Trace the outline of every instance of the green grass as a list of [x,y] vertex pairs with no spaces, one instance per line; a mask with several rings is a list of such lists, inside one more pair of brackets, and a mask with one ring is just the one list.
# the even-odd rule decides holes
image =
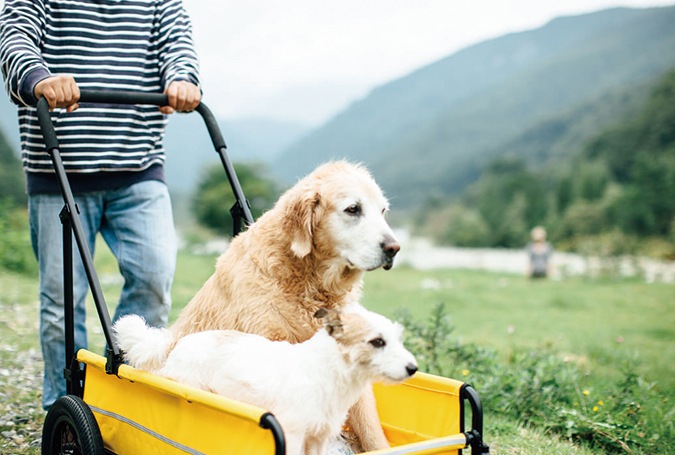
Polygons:
[[540,429],[525,427],[510,419],[499,416],[493,416],[486,424],[486,438],[491,450],[491,454],[506,455],[583,455],[597,455],[597,451],[563,439],[558,436],[548,433]]
[[[367,274],[363,301],[367,307],[396,318],[405,307],[414,318],[425,319],[438,304],[444,303],[454,328],[453,335],[468,343],[495,350],[503,360],[517,352],[539,350],[561,354],[588,371],[589,383],[600,386],[621,376],[619,363],[631,356],[636,356],[638,373],[647,380],[657,382],[657,387],[671,404],[675,399],[675,286],[665,284],[649,284],[635,280],[587,280],[580,278],[561,281],[530,281],[520,276],[464,271],[419,271],[401,267],[387,272],[380,270]],[[16,365],[16,351],[38,350],[37,321],[37,278],[0,272],[0,287],[3,291],[0,301],[0,344],[7,348],[0,353],[1,369]],[[495,454],[588,454],[599,452],[572,443],[541,428],[524,427],[515,419],[505,417],[485,409],[485,425],[486,439]],[[215,256],[195,256],[181,251],[173,289],[174,307],[169,320],[174,321],[180,310],[214,270]],[[120,286],[116,264],[104,246],[98,245],[95,263],[111,311],[119,297]],[[103,345],[100,326],[90,301],[88,320],[91,349],[97,352]],[[39,390],[10,390],[7,395],[14,401],[0,406],[13,406],[17,403],[34,403],[39,408]],[[43,416],[38,409],[28,417],[31,426],[40,426]],[[39,453],[28,449],[11,453]],[[663,441],[666,448],[674,441]],[[4,388],[13,386],[3,382]]]
[[40,403],[42,362],[39,348],[38,331],[37,278],[4,272],[0,269],[0,347],[0,433],[11,433],[12,439],[0,436],[0,453],[23,454],[37,454],[40,450],[35,441],[39,438],[44,418]]
[[515,350],[547,348],[612,375],[618,359],[633,355],[639,357],[640,373],[648,379],[657,381],[672,392],[675,387],[675,311],[675,285],[659,283],[650,284],[635,280],[590,280],[578,278],[561,281],[532,281],[516,275],[505,275],[468,271],[419,271],[398,267],[389,272],[377,271],[367,274],[363,303],[374,310],[394,317],[401,308],[407,308],[413,316],[425,317],[438,303],[445,303],[457,336],[468,342],[495,349],[506,356]]
[[[426,322],[427,329],[438,327],[452,333],[433,341],[435,349],[423,351],[429,357],[433,352],[454,355],[455,343],[465,346],[473,345],[497,353],[498,357],[493,361],[470,348],[461,348],[458,359],[464,365],[449,371],[469,371],[479,367],[485,371],[485,361],[493,362],[486,377],[471,372],[467,378],[479,391],[490,392],[490,404],[501,407],[485,410],[486,439],[514,449],[513,453],[575,453],[556,450],[538,452],[527,445],[532,427],[521,428],[510,436],[499,430],[504,422],[515,424],[521,419],[514,411],[523,400],[523,410],[533,411],[526,403],[530,399],[546,408],[524,419],[558,427],[568,424],[568,434],[587,439],[606,439],[600,444],[619,447],[624,443],[616,439],[622,425],[629,424],[623,434],[629,435],[634,447],[624,446],[627,453],[667,453],[672,435],[673,401],[675,397],[675,367],[672,361],[675,356],[675,304],[673,285],[644,283],[636,280],[587,280],[579,278],[562,281],[532,281],[519,276],[466,271],[419,271],[399,267],[389,272],[377,271],[367,275],[363,303],[372,309],[394,317],[407,313],[414,319]],[[441,305],[449,316],[451,327],[431,323],[429,317]],[[545,390],[528,384],[549,380],[560,393],[549,403]],[[620,394],[622,384],[634,374],[638,376],[631,384],[631,394]],[[628,415],[633,408],[638,409],[639,419]],[[613,426],[612,431],[604,431],[605,421]],[[499,389],[508,386],[513,388],[499,394]],[[528,367],[524,377],[518,367]],[[658,447],[666,448],[666,452],[654,452]],[[630,428],[632,421],[640,426]]]

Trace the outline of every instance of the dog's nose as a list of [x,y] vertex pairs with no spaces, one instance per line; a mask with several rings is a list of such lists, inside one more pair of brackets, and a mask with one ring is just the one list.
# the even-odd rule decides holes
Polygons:
[[409,375],[410,376],[414,375],[418,370],[418,369],[417,365],[410,363],[406,366],[406,370]]
[[393,258],[400,250],[400,246],[396,240],[390,237],[386,237],[384,241],[381,244],[381,248],[385,255],[389,258]]

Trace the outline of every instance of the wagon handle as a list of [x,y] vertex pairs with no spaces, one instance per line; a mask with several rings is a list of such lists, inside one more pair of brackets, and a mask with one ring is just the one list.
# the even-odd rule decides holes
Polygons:
[[[159,93],[155,93],[131,91],[111,91],[89,90],[82,90],[80,96],[79,102],[85,103],[108,104],[128,104],[166,106],[169,104],[167,95]],[[205,122],[214,146],[216,150],[227,147],[214,116],[208,107],[201,101],[195,110],[201,114]]]
[[67,392],[78,394],[79,390],[78,366],[72,364],[75,355],[73,310],[74,306],[72,287],[72,274],[73,262],[71,237],[75,238],[107,344],[107,357],[106,372],[116,374],[119,366],[123,361],[121,353],[112,333],[110,317],[96,272],[94,268],[92,256],[85,239],[83,230],[79,216],[79,210],[75,202],[60,154],[56,135],[49,111],[49,106],[46,98],[42,97],[37,101],[37,115],[47,151],[51,158],[65,205],[60,214],[63,230],[64,300],[65,337],[65,364],[64,375],[67,381]]
[[[73,231],[85,269],[109,350],[106,371],[110,374],[115,374],[122,363],[122,356],[113,335],[111,328],[111,321],[94,267],[90,251],[84,239],[83,230],[78,216],[78,212],[60,155],[57,136],[50,116],[48,103],[45,98],[39,98],[37,105],[37,114],[46,149],[52,159],[60,188],[64,199],[65,205],[62,215],[62,223]],[[234,218],[234,234],[239,233],[241,219],[248,224],[254,223],[253,217],[233,166],[226,153],[227,147],[212,111],[201,101],[195,110],[202,116],[215,149],[219,154],[235,198],[235,204],[231,211]],[[81,90],[79,102],[83,103],[168,106],[168,96],[164,94],[133,91],[117,91]],[[66,356],[74,356],[74,343],[66,333]],[[72,255],[64,251],[64,262],[69,257],[72,264]],[[70,380],[70,374],[66,371],[66,377]],[[69,365],[70,359],[65,364]]]
[[[254,221],[249,205],[245,197],[235,170],[226,152],[227,147],[217,122],[211,110],[201,101],[195,110],[202,116],[215,149],[219,154],[235,198],[235,204],[231,211],[234,219],[234,235],[238,234],[241,229],[240,223],[242,219],[248,226]],[[80,102],[118,104],[146,104],[160,106],[168,106],[168,96],[164,94],[132,91],[114,91],[82,90],[80,96]]]
[[[242,219],[248,225],[252,224],[254,220],[248,203],[245,197],[235,170],[226,152],[227,147],[217,122],[213,114],[206,104],[201,101],[195,110],[202,116],[215,149],[219,154],[229,182],[235,197],[235,206],[231,209],[235,218],[233,235],[237,235],[241,228],[235,219]],[[125,104],[146,104],[160,106],[168,106],[168,96],[164,94],[132,91],[116,91],[82,90],[80,96],[79,102],[86,103]],[[43,129],[43,136],[48,151],[59,147],[54,127]]]

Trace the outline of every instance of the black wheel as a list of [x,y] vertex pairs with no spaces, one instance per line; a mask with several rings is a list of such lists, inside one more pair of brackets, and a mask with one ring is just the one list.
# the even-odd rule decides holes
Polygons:
[[43,428],[41,455],[104,455],[104,450],[103,442],[98,425],[92,412],[86,403],[78,397],[73,395],[67,395],[58,399],[52,406],[46,416]]

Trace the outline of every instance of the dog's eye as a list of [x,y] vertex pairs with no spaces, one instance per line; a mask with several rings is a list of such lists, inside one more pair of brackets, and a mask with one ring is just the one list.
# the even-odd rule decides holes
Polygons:
[[386,344],[385,340],[381,338],[378,337],[371,340],[369,342],[373,347],[378,348],[383,348]]
[[352,204],[343,211],[348,214],[353,216],[357,216],[361,214],[361,208],[360,204]]

